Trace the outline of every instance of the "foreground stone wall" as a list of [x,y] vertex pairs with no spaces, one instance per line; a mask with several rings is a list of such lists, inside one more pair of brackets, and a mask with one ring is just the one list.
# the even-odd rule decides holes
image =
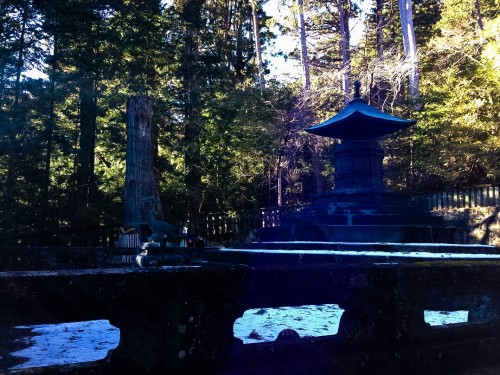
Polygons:
[[[120,330],[120,344],[104,360],[89,364],[86,372],[81,367],[63,366],[42,370],[27,370],[25,374],[175,374],[179,375],[204,374],[224,375],[385,374],[456,374],[465,369],[492,364],[497,365],[500,348],[500,260],[427,260],[423,258],[402,263],[390,260],[368,264],[334,263],[331,258],[305,260],[315,255],[304,252],[301,259],[308,264],[288,263],[277,256],[263,263],[253,262],[218,263],[214,262],[194,262],[187,266],[146,269],[132,268],[41,271],[0,271],[0,326],[63,322],[97,319],[107,319]],[[340,323],[338,334],[334,336],[293,338],[259,344],[245,345],[233,335],[233,322],[250,308],[291,306],[336,303],[345,310]],[[424,310],[452,311],[469,310],[468,323],[451,327],[432,327],[424,321]]]
[[476,207],[472,208],[459,208],[434,210],[435,213],[444,217],[447,225],[462,229],[466,234],[467,238],[466,242],[473,244],[485,244],[500,247],[500,207]]

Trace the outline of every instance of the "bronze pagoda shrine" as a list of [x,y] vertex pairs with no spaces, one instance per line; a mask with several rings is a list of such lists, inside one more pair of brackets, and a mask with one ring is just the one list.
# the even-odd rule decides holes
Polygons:
[[259,240],[263,242],[270,241],[318,241],[361,242],[456,242],[456,231],[445,227],[443,219],[412,206],[409,196],[404,193],[387,191],[383,179],[383,164],[384,152],[379,142],[379,138],[413,126],[417,121],[403,119],[389,115],[369,105],[361,99],[359,82],[356,81],[354,99],[336,115],[324,122],[304,130],[315,135],[339,139],[341,143],[336,145],[334,150],[335,186],[333,191],[312,196],[310,206],[285,218],[279,227],[261,229]]

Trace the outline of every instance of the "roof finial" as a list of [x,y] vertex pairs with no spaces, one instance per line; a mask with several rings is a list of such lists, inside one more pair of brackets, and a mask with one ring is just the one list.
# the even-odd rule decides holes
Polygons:
[[354,99],[359,99],[361,98],[360,89],[361,84],[359,80],[356,80],[354,83],[355,91],[354,95]]

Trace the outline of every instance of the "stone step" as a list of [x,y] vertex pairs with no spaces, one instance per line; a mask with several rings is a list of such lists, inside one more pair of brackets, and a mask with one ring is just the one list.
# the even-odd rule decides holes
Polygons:
[[316,212],[312,213],[299,215],[293,215],[283,219],[283,223],[287,225],[299,225],[303,224],[320,225],[411,225],[434,226],[441,226],[443,223],[443,217],[433,216],[427,213],[420,212],[408,213],[393,213],[389,214],[383,213],[367,214],[358,212],[354,213],[336,213]]
[[321,250],[339,251],[362,252],[390,252],[413,253],[417,252],[438,253],[461,254],[500,254],[500,248],[493,246],[476,244],[418,243],[371,242],[358,242],[296,241],[276,241],[274,242],[248,242],[235,245],[233,249],[252,250],[277,250],[296,251]]
[[430,226],[400,225],[305,225],[288,225],[270,228],[262,228],[260,231],[259,240],[264,242],[271,241],[323,241],[346,242],[399,242],[460,243],[461,238],[465,238],[462,233],[455,228],[434,227]]
[[353,215],[351,222],[354,225],[372,225],[376,224],[381,225],[407,225],[411,224],[415,225],[438,226],[443,223],[443,218],[420,213],[414,213],[412,214],[382,214],[360,215]]
[[216,250],[207,250],[203,252],[203,260],[211,262],[253,265],[266,264],[278,264],[282,265],[291,264],[324,264],[373,265],[379,267],[400,267],[401,265],[418,263],[431,265],[446,262],[460,264],[467,262],[485,262],[489,264],[497,264],[500,260],[500,249],[490,246],[476,245],[432,244],[412,243],[408,244],[394,243],[353,243],[331,242],[303,242],[292,241],[288,242],[260,242],[239,244],[233,247]]
[[360,208],[352,207],[340,209],[339,207],[335,207],[326,211],[332,214],[341,213],[339,214],[348,213],[371,214],[405,214],[414,213],[425,214],[430,215],[430,212],[417,210],[410,208],[395,207],[377,208],[374,207],[370,208],[366,207]]

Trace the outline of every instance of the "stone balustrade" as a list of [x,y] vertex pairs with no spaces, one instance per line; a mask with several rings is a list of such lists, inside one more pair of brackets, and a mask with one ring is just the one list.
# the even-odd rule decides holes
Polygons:
[[[351,262],[339,256],[321,259],[316,255],[311,262],[264,262],[242,264],[198,261],[186,265],[144,269],[137,268],[81,269],[0,272],[0,326],[7,326],[105,319],[120,329],[120,344],[104,360],[77,367],[77,373],[134,373],[202,374],[311,374],[354,373],[358,374],[445,373],[496,363],[499,348],[500,260],[438,260],[420,259],[379,262]],[[335,303],[345,310],[336,336],[309,337],[246,345],[233,336],[233,322],[251,308]],[[446,327],[432,327],[424,321],[424,310],[469,310],[469,323]],[[72,366],[60,366],[45,373],[67,373]],[[304,252],[303,258],[314,257]]]

